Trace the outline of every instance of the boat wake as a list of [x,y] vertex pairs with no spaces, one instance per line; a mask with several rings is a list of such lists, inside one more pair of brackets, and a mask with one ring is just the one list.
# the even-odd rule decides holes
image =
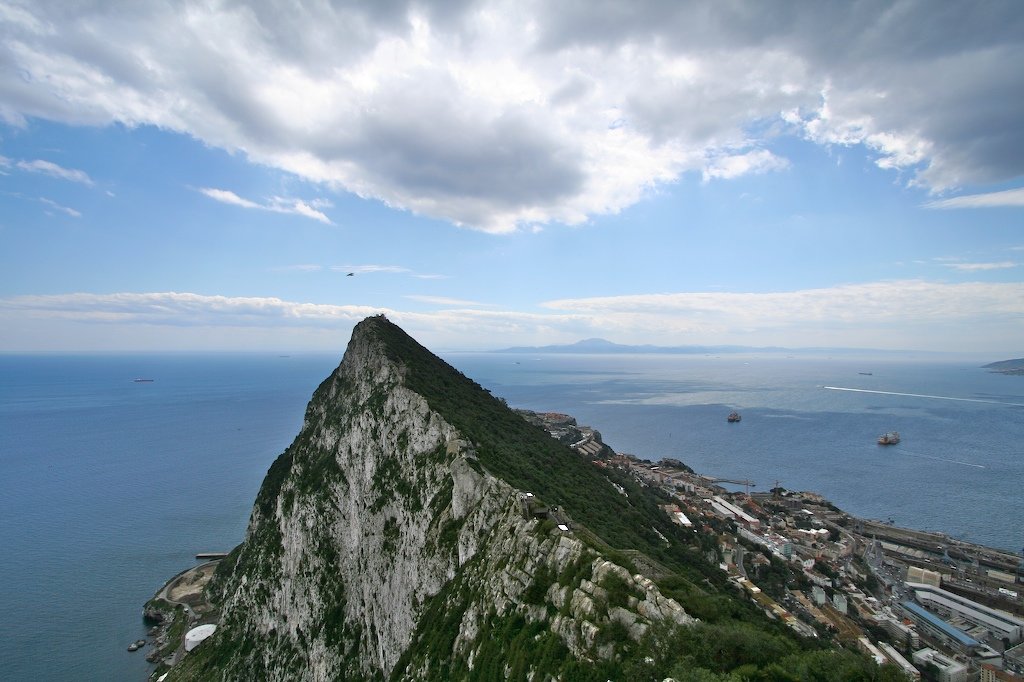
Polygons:
[[917,457],[929,459],[936,461],[949,463],[983,469],[988,468],[984,465],[934,456],[918,453],[908,451],[904,449],[899,449],[900,453]]
[[908,393],[865,389],[829,386],[823,386],[823,388],[829,390],[853,392],[886,395],[913,397],[964,402],[981,403],[1009,406],[1024,407],[1024,404],[989,399],[969,398]]

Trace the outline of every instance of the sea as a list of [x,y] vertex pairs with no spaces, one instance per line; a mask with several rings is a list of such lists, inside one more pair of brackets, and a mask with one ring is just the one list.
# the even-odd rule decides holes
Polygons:
[[[127,645],[146,636],[141,607],[169,577],[195,564],[196,552],[227,551],[242,540],[252,504],[267,467],[298,433],[309,396],[340,361],[340,354],[0,354],[0,660],[5,680],[143,680],[153,668]],[[677,458],[703,474],[754,482],[753,492],[774,487],[820,492],[849,513],[942,533],[1019,553],[1024,545],[1024,377],[990,373],[975,362],[898,357],[757,354],[687,355],[593,355],[442,352],[447,361],[514,407],[573,414],[580,424],[594,426],[613,449],[645,459]],[[902,436],[898,446],[878,446],[877,436],[896,429]],[[742,413],[741,423],[726,423],[731,410]]]

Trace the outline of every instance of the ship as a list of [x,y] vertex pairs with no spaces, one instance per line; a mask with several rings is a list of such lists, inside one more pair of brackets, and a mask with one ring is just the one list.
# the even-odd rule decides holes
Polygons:
[[879,436],[877,441],[879,445],[891,445],[896,444],[900,442],[900,434],[896,431],[891,431]]
[[728,422],[732,423],[741,421],[741,417],[739,413],[734,411],[728,415],[727,420]]
[[147,383],[154,382],[154,379],[150,378],[137,378],[133,379],[134,384],[135,383]]

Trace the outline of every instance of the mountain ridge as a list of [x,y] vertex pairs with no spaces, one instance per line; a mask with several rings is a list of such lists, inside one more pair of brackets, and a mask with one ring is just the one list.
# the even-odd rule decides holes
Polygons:
[[1010,375],[1024,375],[1024,358],[1017,358],[989,363],[981,367],[987,369],[995,373]]
[[[716,536],[680,528],[658,508],[657,493],[616,472],[598,469],[521,417],[381,316],[359,322],[338,368],[315,390],[296,440],[273,462],[258,494],[244,541],[220,565],[206,595],[219,610],[217,632],[170,670],[167,680],[478,679],[663,679],[670,671],[700,667],[713,679],[737,666],[810,665],[805,645],[734,593],[718,568]],[[831,668],[870,672],[870,665],[856,655],[825,651]]]

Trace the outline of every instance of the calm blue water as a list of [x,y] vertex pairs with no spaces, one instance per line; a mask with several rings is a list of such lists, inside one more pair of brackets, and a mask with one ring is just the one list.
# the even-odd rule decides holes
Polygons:
[[[299,430],[308,396],[337,363],[339,357],[213,356],[0,356],[0,659],[5,680],[144,680],[150,669],[142,652],[128,653],[125,646],[145,634],[140,607],[167,578],[194,564],[195,552],[228,550],[242,539],[250,508],[267,467]],[[132,383],[134,377],[155,378],[154,383]]]
[[[821,492],[841,508],[859,516],[893,520],[899,525],[947,532],[957,537],[1018,552],[1024,547],[1024,377],[992,374],[974,364],[855,359],[707,356],[510,356],[461,354],[447,359],[514,406],[567,412],[599,430],[612,448],[648,459],[678,458],[702,473],[728,478],[753,480],[765,491],[778,482],[786,488]],[[898,429],[903,441],[897,446],[881,447],[876,444],[878,434]],[[828,390],[823,386],[926,395],[959,400]],[[742,423],[729,425],[724,417],[734,408],[742,413]]]
[[[241,540],[253,499],[267,467],[297,433],[309,395],[338,363],[340,355],[162,355],[0,355],[0,655],[6,679],[142,680],[149,669],[141,653],[129,654],[124,647],[144,634],[140,608],[166,578],[194,563],[194,552],[226,550]],[[678,457],[703,473],[752,479],[765,490],[778,480],[784,487],[819,491],[852,513],[930,529],[1017,551],[1024,545],[1024,378],[990,374],[972,365],[853,360],[680,356],[530,356],[458,353],[445,359],[516,407],[568,412],[599,429],[613,448],[647,458]],[[822,385],[990,401],[970,402],[822,389]],[[900,446],[880,449],[874,442],[878,434],[894,428],[904,436]],[[731,408],[744,413],[739,425],[724,422]],[[133,383],[133,377],[152,377],[153,383]]]

